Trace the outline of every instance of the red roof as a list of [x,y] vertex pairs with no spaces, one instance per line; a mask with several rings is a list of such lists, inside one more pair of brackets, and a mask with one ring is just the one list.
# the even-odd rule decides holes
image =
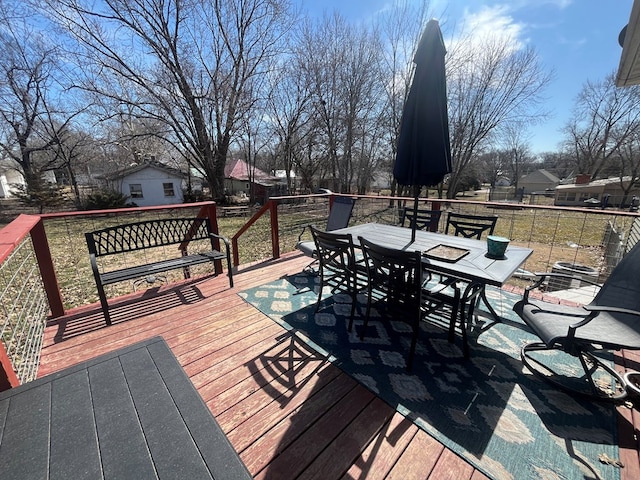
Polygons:
[[[247,163],[240,159],[233,159],[228,161],[225,166],[224,173],[225,178],[231,178],[231,179],[247,181],[249,180],[249,168]],[[269,181],[280,180],[276,177],[272,176],[254,166],[252,178],[255,180],[271,180]]]

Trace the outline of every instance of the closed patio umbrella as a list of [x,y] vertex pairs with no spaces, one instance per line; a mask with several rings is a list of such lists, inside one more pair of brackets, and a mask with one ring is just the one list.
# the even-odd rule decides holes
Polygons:
[[[446,51],[438,21],[433,19],[428,22],[421,38],[413,61],[416,66],[410,90],[403,111],[394,168],[394,177],[400,185],[414,186],[414,211],[418,206],[418,197],[422,186],[431,186],[440,183],[446,174],[452,171],[447,106],[445,63],[444,59]],[[412,243],[415,239],[415,223],[412,228]]]

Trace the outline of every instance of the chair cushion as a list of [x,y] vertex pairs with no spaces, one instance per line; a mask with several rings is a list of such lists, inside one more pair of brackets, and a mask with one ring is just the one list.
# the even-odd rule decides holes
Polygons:
[[316,254],[316,247],[315,243],[312,239],[311,241],[302,241],[297,243],[296,248],[302,252],[305,255],[312,258],[315,258]]
[[[516,303],[512,309],[529,325],[545,344],[550,347],[559,342],[567,336],[570,326],[583,320],[589,313],[584,308],[553,304],[539,300],[528,299],[528,301],[522,300]],[[621,348],[640,349],[640,332],[637,326],[640,321],[639,317],[632,315],[615,314],[615,318],[611,313],[602,312],[587,324],[577,329],[575,338],[580,341],[602,346],[608,349],[617,349]]]

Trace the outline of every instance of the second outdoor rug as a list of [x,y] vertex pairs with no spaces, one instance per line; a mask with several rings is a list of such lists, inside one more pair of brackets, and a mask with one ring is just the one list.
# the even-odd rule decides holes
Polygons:
[[[333,358],[334,363],[441,442],[458,453],[493,479],[583,479],[588,478],[619,479],[619,469],[599,462],[600,455],[618,459],[615,407],[570,397],[551,387],[526,371],[519,358],[520,346],[536,338],[510,309],[519,296],[492,289],[486,289],[496,309],[506,321],[470,338],[471,359],[464,361],[458,337],[454,345],[448,343],[445,330],[425,322],[419,338],[412,373],[407,372],[405,363],[411,334],[407,324],[372,318],[363,342],[359,338],[365,304],[359,305],[353,332],[347,332],[350,296],[337,295],[322,302],[323,307],[316,315],[317,277],[301,273],[240,293],[242,297],[271,318],[296,334],[320,353]],[[577,368],[568,362],[566,370]]]

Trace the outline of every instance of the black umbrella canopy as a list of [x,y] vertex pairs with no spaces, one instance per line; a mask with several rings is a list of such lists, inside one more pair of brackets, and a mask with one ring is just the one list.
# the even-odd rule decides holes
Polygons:
[[[439,24],[436,20],[429,20],[420,41],[414,59],[416,66],[412,83],[403,111],[394,170],[394,176],[399,184],[414,187],[414,210],[418,209],[418,198],[421,187],[435,185],[441,182],[446,174],[452,171],[448,120],[445,63],[444,59],[446,52]],[[412,243],[415,239],[415,224],[412,224]]]
[[444,58],[446,52],[440,28],[437,20],[430,20],[423,33],[414,58],[416,66],[413,81],[403,110],[394,171],[394,175],[398,183],[402,185],[418,187],[437,185],[452,170],[448,121],[445,64]]

